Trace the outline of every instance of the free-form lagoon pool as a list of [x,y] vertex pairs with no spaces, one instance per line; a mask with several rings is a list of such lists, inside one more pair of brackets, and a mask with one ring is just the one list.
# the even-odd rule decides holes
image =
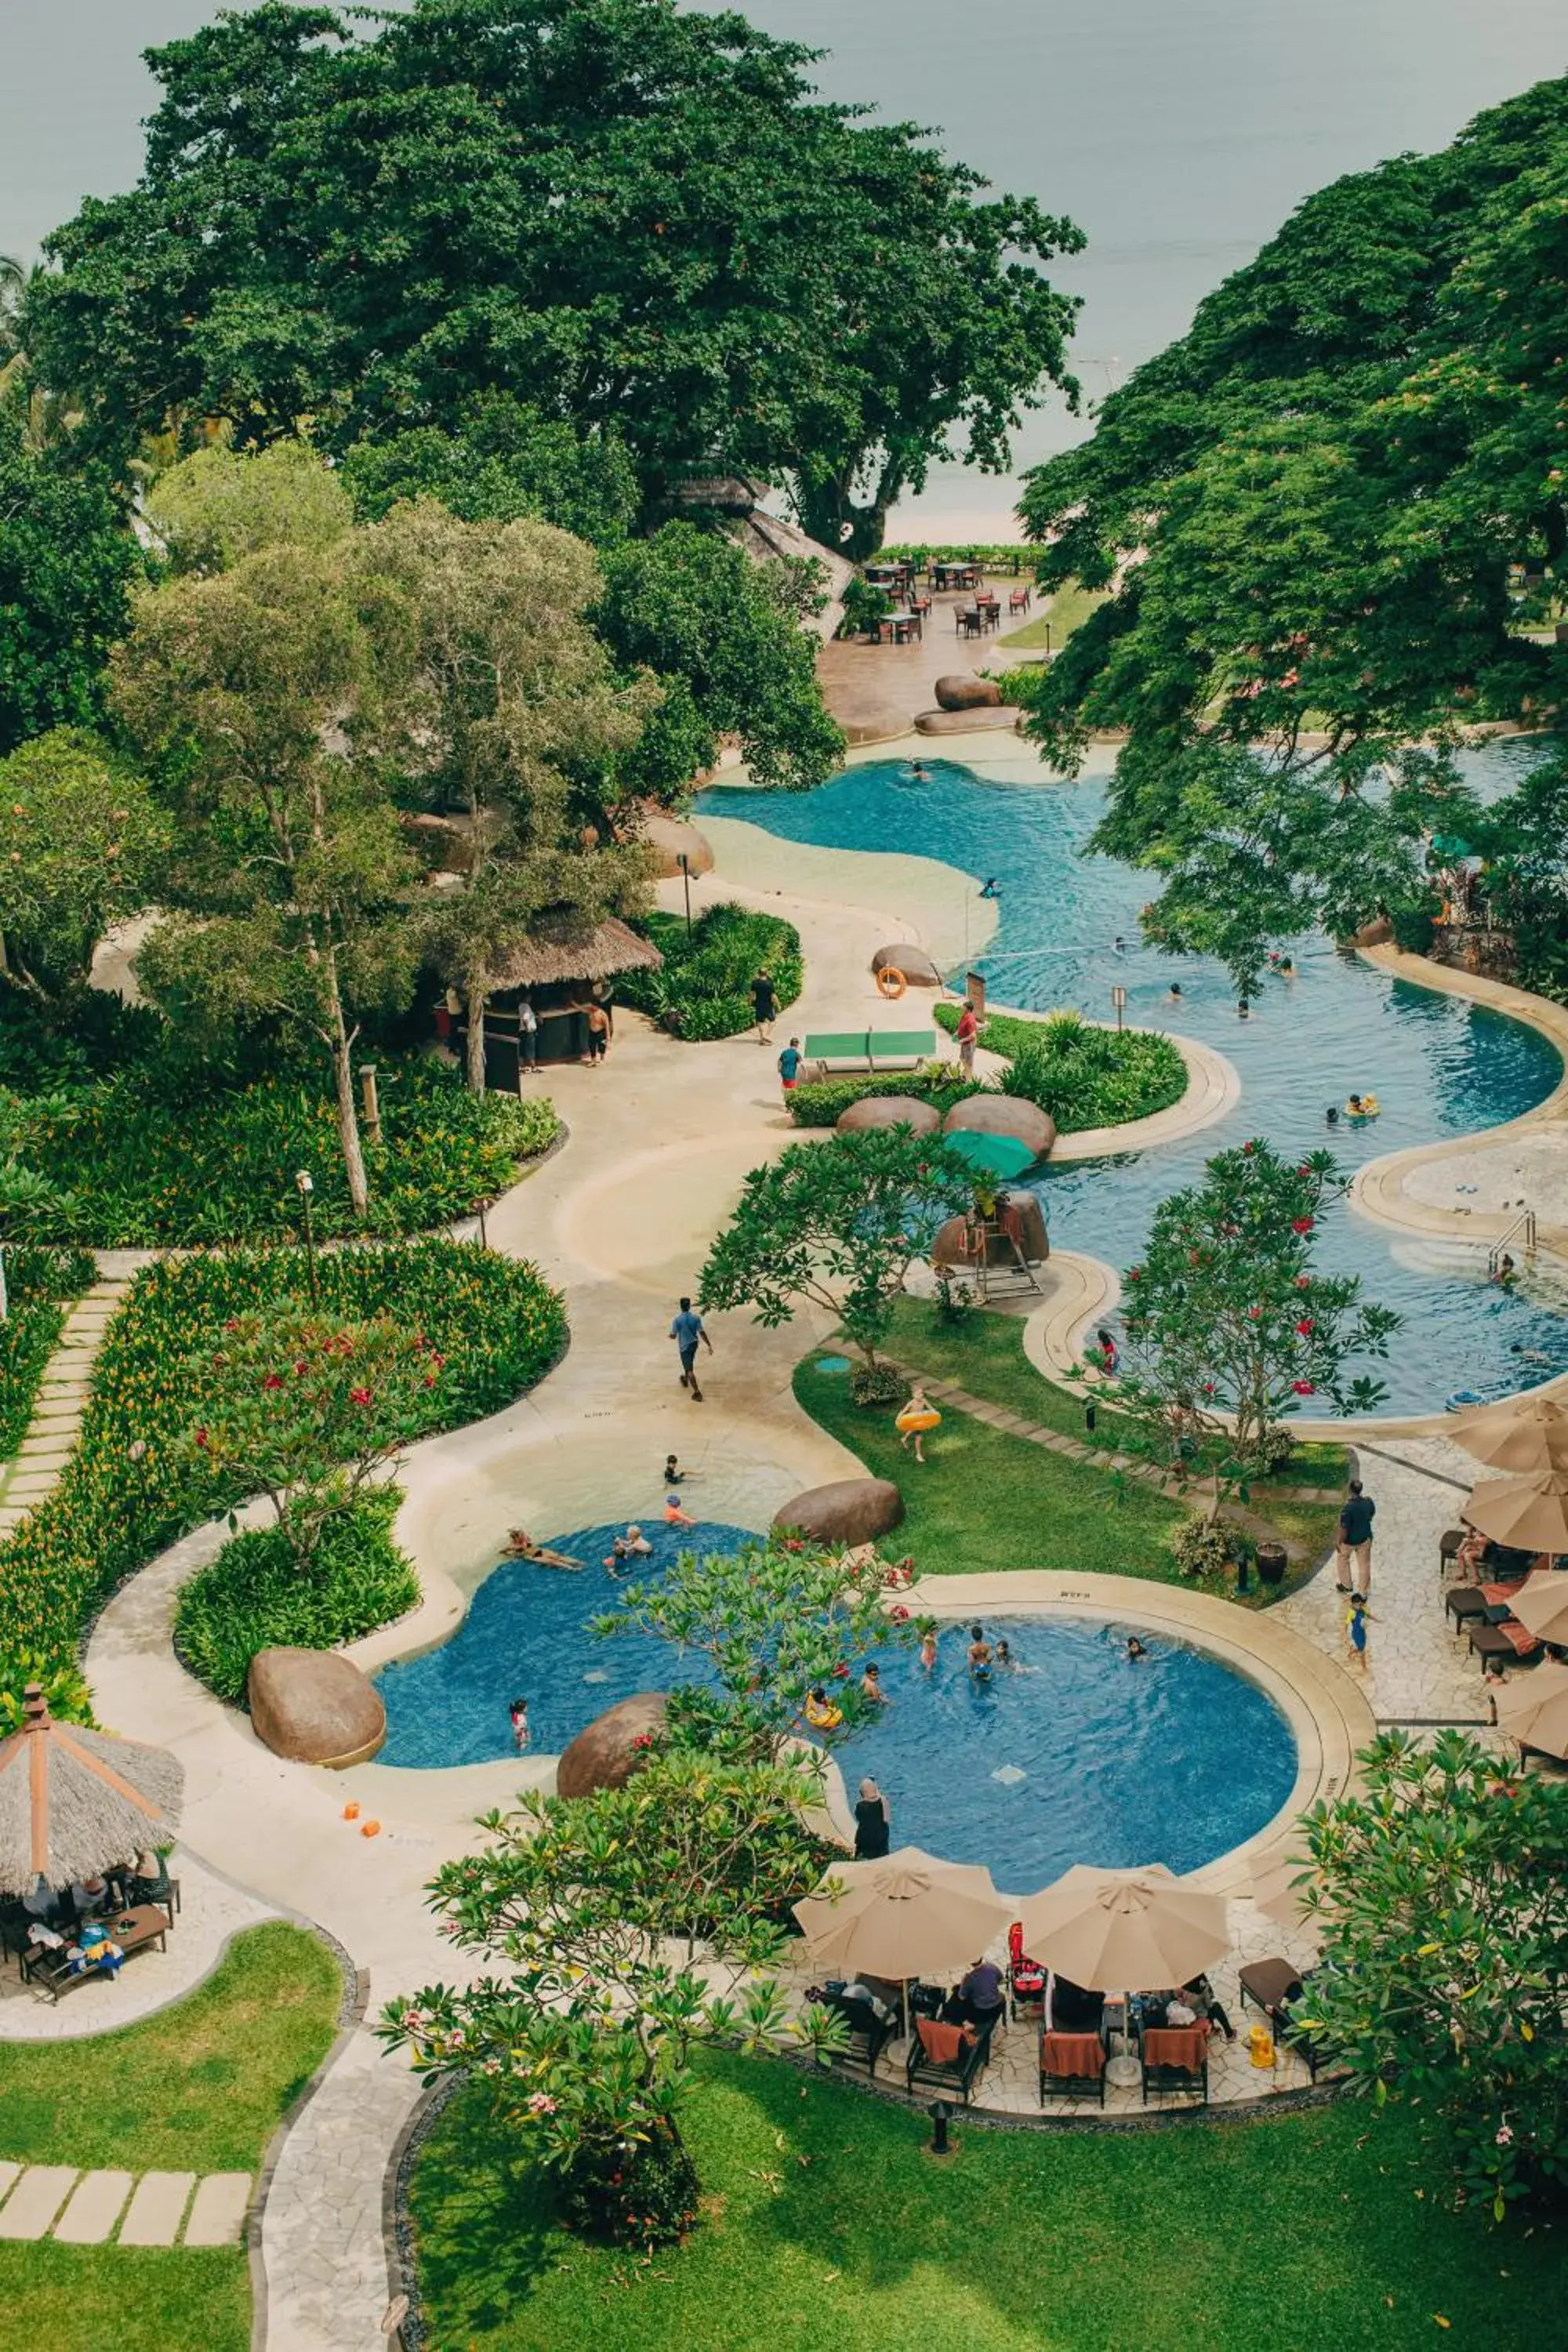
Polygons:
[[[1178,1873],[1196,1868],[1262,1828],[1289,1799],[1298,1763],[1288,1721],[1263,1691],[1212,1656],[1127,1624],[1014,1616],[989,1622],[1014,1648],[1021,1670],[976,1686],[965,1669],[966,1633],[944,1625],[935,1675],[925,1674],[913,1649],[888,1647],[879,1659],[890,1702],[880,1720],[836,1751],[851,1797],[861,1776],[876,1777],[892,1808],[894,1843],[917,1843],[949,1859],[984,1864],[1009,1892],[1033,1892],[1077,1861],[1121,1867],[1159,1861]],[[635,1691],[708,1679],[703,1663],[647,1635],[593,1636],[587,1622],[616,1604],[616,1587],[599,1565],[617,1528],[605,1526],[552,1539],[557,1548],[589,1563],[579,1575],[506,1560],[476,1592],[466,1623],[444,1647],[384,1670],[378,1679],[389,1726],[382,1763],[438,1767],[504,1758],[510,1750],[507,1702],[517,1694],[529,1699],[532,1749],[554,1753],[605,1708]],[[743,1529],[709,1523],[689,1532],[647,1528],[655,1552],[640,1571],[650,1579],[681,1549],[731,1550],[747,1539]],[[1123,1654],[1129,1631],[1139,1630],[1150,1654],[1135,1664]]]
[[[1496,1125],[1534,1107],[1556,1086],[1563,1066],[1552,1044],[1526,1025],[1392,978],[1314,936],[1294,945],[1298,979],[1269,979],[1247,1022],[1239,1021],[1230,980],[1214,961],[1168,958],[1141,944],[1138,911],[1155,886],[1149,876],[1081,851],[1104,809],[1104,782],[995,783],[919,748],[929,781],[910,782],[907,759],[868,761],[810,795],[714,789],[700,796],[698,813],[736,818],[793,842],[925,856],[998,883],[999,929],[976,963],[996,1003],[1038,1010],[1073,1004],[1094,1019],[1110,1018],[1110,987],[1125,986],[1129,1022],[1179,1031],[1215,1046],[1237,1067],[1241,1099],[1226,1117],[1180,1142],[1109,1160],[1065,1164],[1037,1181],[1055,1244],[1125,1268],[1140,1253],[1155,1203],[1196,1177],[1207,1157],[1256,1133],[1294,1151],[1329,1146],[1347,1171],[1394,1150]],[[1528,1387],[1568,1368],[1568,1333],[1559,1270],[1527,1271],[1512,1294],[1487,1284],[1484,1247],[1399,1238],[1344,1205],[1328,1220],[1320,1259],[1326,1270],[1360,1274],[1367,1295],[1405,1316],[1388,1363],[1365,1366],[1387,1384],[1386,1413],[1434,1411],[1460,1388],[1499,1392]],[[1501,789],[1536,750],[1505,743],[1469,756],[1472,783]],[[1327,1127],[1324,1113],[1352,1092],[1377,1094],[1383,1116],[1359,1127]]]

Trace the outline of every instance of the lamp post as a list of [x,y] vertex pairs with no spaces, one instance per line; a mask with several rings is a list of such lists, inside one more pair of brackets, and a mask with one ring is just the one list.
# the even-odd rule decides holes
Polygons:
[[948,2127],[951,2116],[951,2106],[945,2102],[939,2099],[932,2102],[929,2110],[932,2126],[929,2152],[934,2156],[944,2157],[952,2153]]
[[300,1171],[296,1174],[295,1181],[301,1199],[308,1265],[308,1276],[312,1304],[319,1304],[319,1296],[311,1206],[311,1199],[314,1189],[313,1179],[308,1171]]
[[1122,1031],[1123,1016],[1127,995],[1126,987],[1120,982],[1112,986],[1110,992],[1111,1000],[1116,1014],[1116,1025],[1119,1034]]
[[689,942],[692,934],[692,922],[690,895],[690,872],[689,853],[678,852],[678,864],[682,877],[685,900],[685,919]]

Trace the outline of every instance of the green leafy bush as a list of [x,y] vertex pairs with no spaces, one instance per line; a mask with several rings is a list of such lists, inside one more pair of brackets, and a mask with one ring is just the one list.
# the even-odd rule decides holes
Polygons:
[[[987,1017],[981,1042],[994,1053],[1008,1057],[1009,1066],[995,1084],[998,1091],[1030,1100],[1049,1116],[1063,1134],[1123,1123],[1152,1115],[1180,1101],[1188,1085],[1186,1066],[1174,1045],[1161,1034],[1141,1030],[1116,1031],[1093,1025],[1073,1012],[1061,1012],[1037,1021],[999,1013]],[[950,1031],[956,1029],[959,1007],[941,1003],[934,1012],[937,1023]]]
[[303,1573],[281,1528],[273,1525],[237,1533],[181,1593],[174,1627],[174,1647],[185,1667],[218,1696],[234,1706],[243,1704],[250,1660],[263,1648],[283,1645],[325,1650],[363,1636],[405,1613],[417,1603],[420,1588],[413,1566],[393,1541],[392,1528],[401,1495],[391,1486],[362,1492],[352,1507],[325,1523],[308,1571]]
[[86,1290],[93,1277],[93,1260],[81,1251],[8,1245],[5,1254],[5,1276],[10,1310],[0,1325],[0,1462],[15,1454],[29,1424],[40,1381],[65,1321],[64,1304]]
[[647,930],[665,958],[662,970],[627,973],[618,984],[622,1001],[658,1020],[674,1034],[693,1043],[741,1034],[755,1019],[748,989],[758,970],[766,970],[773,979],[780,1009],[794,1003],[802,990],[804,971],[798,931],[783,919],[719,901],[695,920],[689,939],[683,916],[656,913],[647,919]]
[[847,584],[842,599],[843,616],[839,635],[846,638],[873,634],[882,621],[894,611],[893,600],[884,588],[857,576]]
[[[236,1315],[309,1305],[305,1266],[299,1252],[198,1255],[163,1261],[142,1273],[103,1343],[78,1447],[52,1494],[0,1547],[0,1686],[20,1652],[36,1653],[52,1664],[73,1663],[85,1622],[122,1580],[201,1519],[245,1497],[193,1456],[186,1437],[203,1401],[189,1362],[202,1343]],[[559,1356],[567,1337],[563,1304],[533,1267],[468,1244],[433,1241],[396,1249],[366,1248],[323,1255],[317,1262],[321,1308],[357,1321],[384,1312],[422,1332],[447,1361],[425,1434],[492,1413],[535,1383]]]
[[858,1101],[872,1097],[907,1095],[930,1102],[943,1114],[954,1103],[982,1089],[978,1082],[965,1081],[953,1063],[932,1063],[910,1072],[882,1075],[837,1076],[800,1083],[791,1093],[787,1108],[793,1123],[804,1129],[833,1128],[843,1112]]
[[[84,1241],[96,1247],[182,1245],[300,1239],[297,1170],[312,1172],[315,1234],[322,1238],[361,1232],[352,1214],[331,1097],[315,1077],[275,1077],[191,1100],[190,1088],[168,1089],[161,1070],[132,1068],[117,1078],[16,1107],[22,1153],[32,1167],[74,1195],[71,1205],[38,1221],[45,1237]],[[458,1074],[427,1058],[380,1063],[384,1141],[364,1150],[371,1186],[371,1233],[415,1234],[464,1215],[512,1183],[521,1162],[549,1146],[559,1126],[548,1101],[468,1092]]]

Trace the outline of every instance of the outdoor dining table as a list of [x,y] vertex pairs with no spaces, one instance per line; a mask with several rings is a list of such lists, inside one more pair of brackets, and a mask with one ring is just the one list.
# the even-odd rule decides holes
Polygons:
[[889,640],[895,644],[910,642],[916,636],[923,638],[923,618],[917,611],[882,614],[877,625],[878,638],[880,642],[884,631],[888,632]]

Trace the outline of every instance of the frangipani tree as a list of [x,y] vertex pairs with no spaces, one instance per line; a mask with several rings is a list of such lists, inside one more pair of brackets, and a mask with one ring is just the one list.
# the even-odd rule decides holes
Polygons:
[[815,2005],[792,2021],[777,1986],[765,1973],[783,1955],[780,1918],[819,1879],[828,1851],[803,1822],[815,1784],[799,1762],[737,1765],[683,1750],[653,1757],[623,1788],[570,1800],[527,1793],[515,1812],[485,1816],[486,1849],[445,1864],[427,1890],[457,1948],[489,1966],[465,1989],[437,1985],[384,2009],[379,2031],[389,2046],[408,2048],[418,2072],[470,2071],[558,2179],[565,2218],[575,2226],[643,2244],[680,2236],[696,2218],[699,2180],[679,2129],[695,2047],[714,2042],[763,2054],[794,2045],[826,2053],[843,2040],[838,2022]]
[[1323,1958],[1297,2008],[1300,2022],[1364,2095],[1418,2104],[1447,2125],[1467,2190],[1488,2200],[1499,2222],[1516,2200],[1568,2184],[1568,1784],[1505,1768],[1478,1739],[1447,1729],[1429,1741],[1387,1731],[1362,1757],[1359,1788],[1305,1816],[1301,1836],[1310,1870],[1303,1898],[1324,1939]]
[[1285,1160],[1266,1141],[1256,1139],[1208,1160],[1203,1181],[1167,1198],[1155,1213],[1144,1256],[1125,1276],[1121,1400],[1178,1454],[1187,1437],[1205,1432],[1222,1436],[1233,1470],[1244,1476],[1266,1470],[1289,1444],[1284,1422],[1320,1397],[1339,1415],[1373,1411],[1387,1393],[1384,1383],[1366,1373],[1347,1376],[1346,1364],[1357,1353],[1384,1358],[1401,1319],[1393,1311],[1362,1299],[1359,1277],[1323,1275],[1314,1268],[1315,1244],[1325,1207],[1343,1194],[1347,1185],[1327,1151]]
[[700,1276],[700,1303],[709,1310],[752,1306],[757,1321],[772,1328],[792,1320],[799,1302],[806,1301],[835,1316],[871,1369],[911,1265],[928,1256],[940,1224],[966,1206],[974,1196],[974,1171],[949,1144],[901,1127],[833,1135],[823,1142],[796,1144],[750,1174],[730,1224],[714,1241]]

